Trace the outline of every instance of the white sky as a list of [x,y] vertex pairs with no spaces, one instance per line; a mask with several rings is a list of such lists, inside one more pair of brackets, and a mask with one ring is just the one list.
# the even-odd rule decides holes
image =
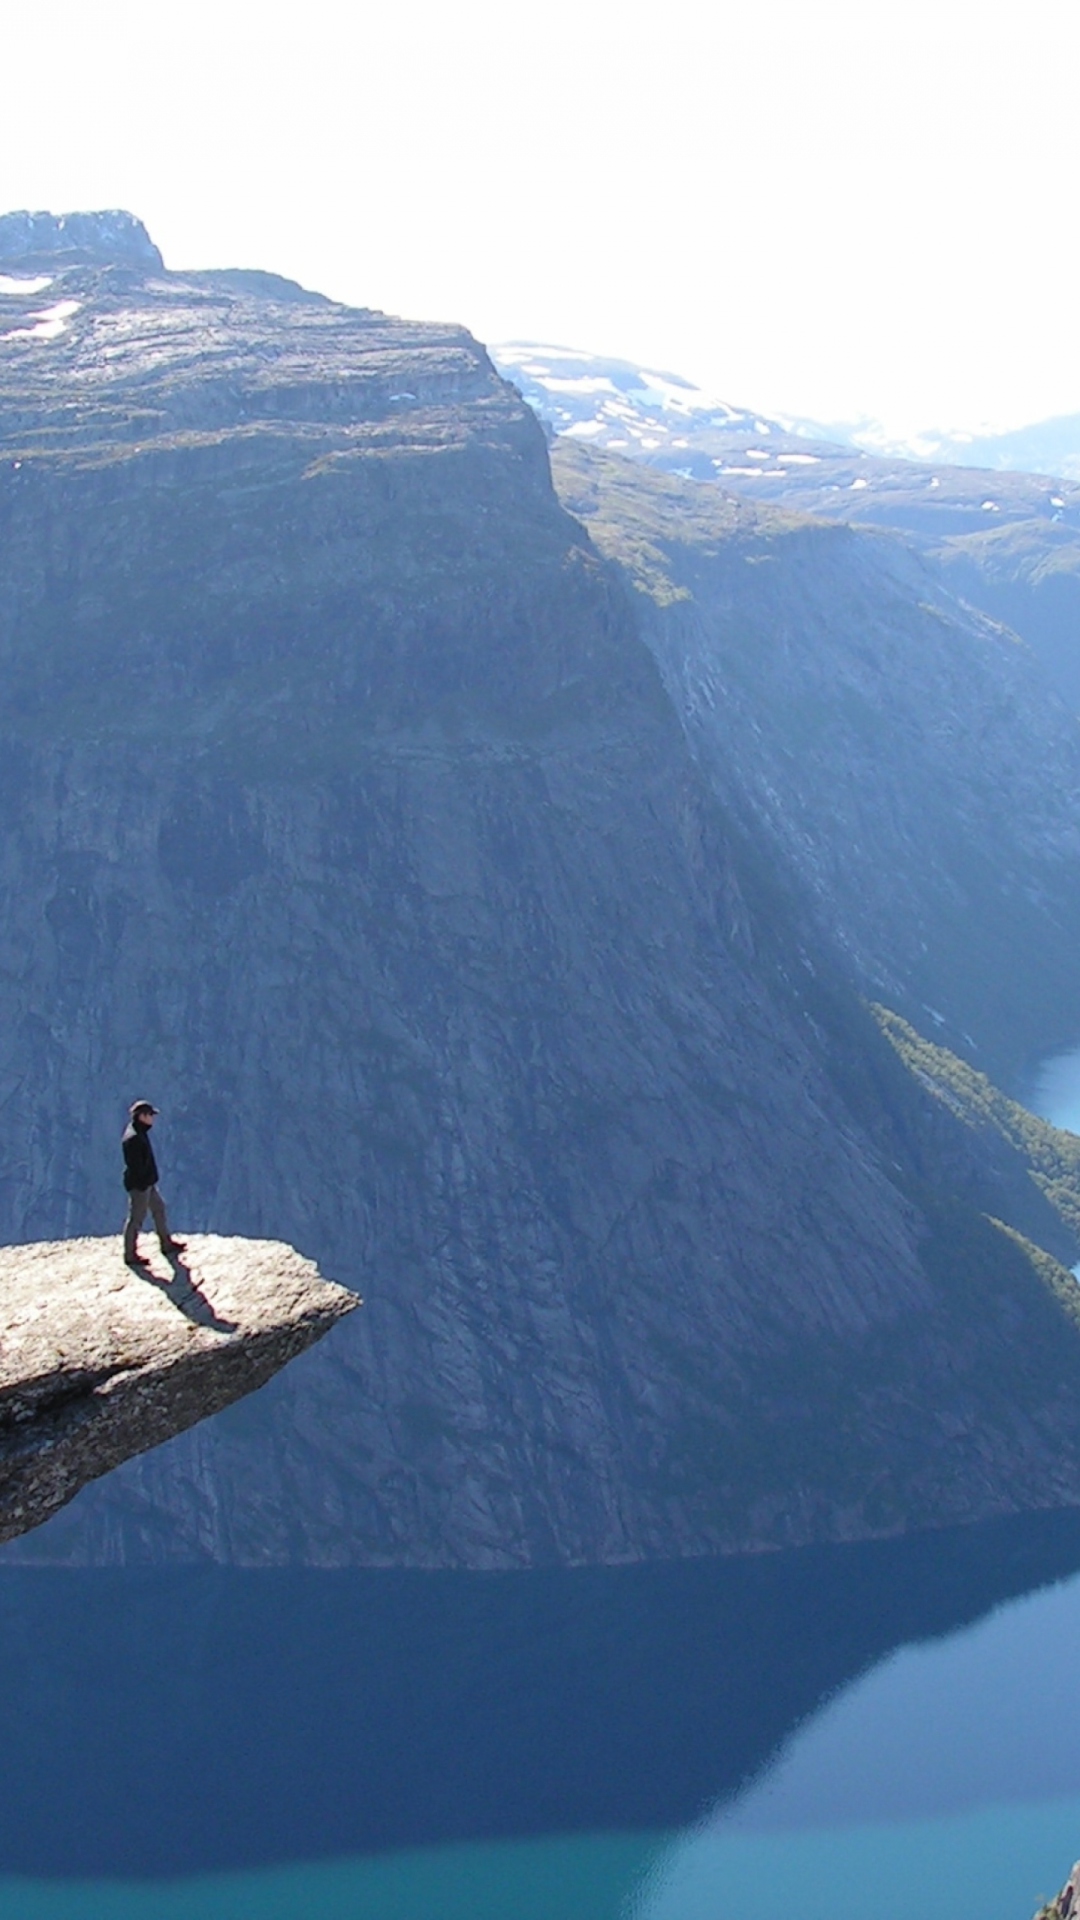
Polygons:
[[0,208],[125,206],[143,217],[170,266],[255,265],[283,272],[340,298],[422,317],[464,320],[484,340],[524,337],[589,348],[681,372],[733,402],[833,419],[874,415],[899,432],[922,426],[1011,425],[1080,407],[1078,196],[1080,188],[1080,0],[663,0],[353,0],[188,0],[174,7],[122,0],[0,0]]

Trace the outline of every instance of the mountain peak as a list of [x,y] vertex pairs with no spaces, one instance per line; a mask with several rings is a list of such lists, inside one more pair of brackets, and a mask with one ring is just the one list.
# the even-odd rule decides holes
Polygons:
[[5,266],[19,265],[29,267],[84,264],[127,265],[161,272],[165,263],[142,222],[124,209],[56,214],[45,211],[16,211],[0,216],[0,262]]

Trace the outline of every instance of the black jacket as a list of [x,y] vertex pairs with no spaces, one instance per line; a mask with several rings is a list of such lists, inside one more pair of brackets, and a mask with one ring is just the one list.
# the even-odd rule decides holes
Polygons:
[[124,1160],[124,1186],[127,1191],[146,1191],[157,1183],[159,1175],[147,1127],[136,1120],[131,1120],[122,1137],[122,1148]]

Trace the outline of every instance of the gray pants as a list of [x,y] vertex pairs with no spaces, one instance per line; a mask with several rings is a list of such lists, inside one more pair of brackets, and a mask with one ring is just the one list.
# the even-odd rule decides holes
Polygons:
[[129,1190],[129,1209],[124,1231],[124,1257],[129,1260],[136,1252],[138,1234],[149,1209],[163,1250],[168,1250],[170,1237],[165,1208],[156,1184],[147,1190]]

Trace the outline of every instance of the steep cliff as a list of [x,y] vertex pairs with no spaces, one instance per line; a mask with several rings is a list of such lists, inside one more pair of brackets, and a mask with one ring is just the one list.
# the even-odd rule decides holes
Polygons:
[[37,1527],[87,1483],[131,1457],[163,1442],[255,1390],[359,1304],[354,1294],[322,1280],[311,1263],[277,1244],[199,1236],[178,1260],[158,1255],[138,1274],[121,1264],[119,1240],[75,1240],[0,1249],[0,1541]]
[[[555,499],[541,428],[466,333],[349,311],[259,275],[176,275],[95,261],[59,266],[49,287],[0,294],[9,318],[0,345],[0,889],[0,1232],[11,1238],[105,1229],[116,1220],[116,1116],[136,1090],[165,1107],[162,1159],[178,1225],[288,1239],[365,1294],[366,1311],[262,1396],[117,1472],[18,1549],[36,1557],[493,1566],[638,1558],[866,1534],[1080,1500],[1080,1341],[1032,1252],[920,1169],[929,1099],[863,1009],[774,827],[720,780],[690,727],[645,600]],[[1048,859],[1073,858],[1066,826],[1054,825]]]
[[562,441],[554,456],[560,494],[634,586],[641,624],[698,759],[718,794],[787,878],[814,929],[863,990],[887,1001],[1016,1089],[1038,1057],[1080,1033],[1080,728],[1018,638],[955,600],[918,556],[890,537],[811,521]]

